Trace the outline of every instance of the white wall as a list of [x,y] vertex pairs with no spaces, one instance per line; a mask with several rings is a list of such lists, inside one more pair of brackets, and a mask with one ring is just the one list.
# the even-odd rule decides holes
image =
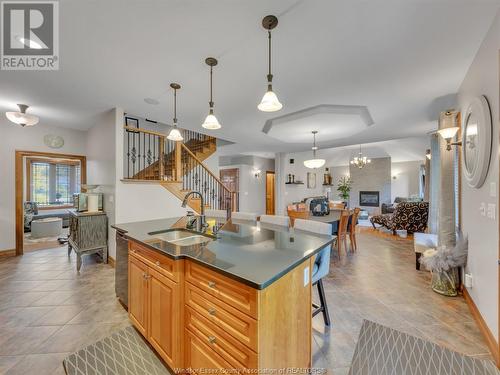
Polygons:
[[[85,142],[86,132],[49,126],[43,123],[43,119],[40,123],[32,127],[23,128],[10,122],[2,115],[0,118],[0,127],[2,130],[2,135],[0,138],[0,172],[1,176],[0,191],[0,250],[10,250],[15,249],[15,150],[50,152],[82,155],[86,155],[86,146]],[[53,149],[43,144],[43,137],[48,134],[55,134],[63,137],[65,141],[64,147],[57,149]]]
[[116,144],[115,155],[116,170],[115,181],[115,223],[122,223],[180,216],[185,215],[186,210],[181,207],[181,201],[175,196],[159,184],[151,183],[125,183],[121,181],[123,177],[123,110],[117,107],[114,112],[114,124]]
[[[90,129],[87,134],[86,144],[87,148],[87,183],[100,185],[97,191],[103,193],[103,207],[108,217],[108,224],[111,225],[115,224],[115,184],[116,175],[115,152],[116,147],[115,130],[115,111],[111,109],[101,121]],[[114,258],[116,253],[115,249],[114,232],[110,226],[108,232],[109,255]]]
[[479,189],[473,189],[468,186],[464,178],[462,178],[462,230],[469,238],[469,250],[467,271],[472,273],[474,281],[473,286],[468,291],[495,338],[498,338],[498,274],[499,238],[498,209],[496,214],[497,220],[493,220],[481,215],[479,209],[481,203],[495,203],[498,207],[498,198],[491,196],[490,191],[491,184],[495,184],[498,196],[499,170],[498,154],[499,134],[499,60],[500,38],[500,14],[497,14],[494,22],[479,50],[459,90],[459,109],[464,113],[471,98],[480,95],[485,95],[490,103],[493,125],[493,144],[491,164],[487,178],[483,186]]
[[391,183],[391,202],[393,202],[396,197],[404,197],[419,196],[420,192],[420,186],[419,179],[421,166],[425,162],[423,161],[411,161],[407,162],[391,163],[391,174],[392,178]]

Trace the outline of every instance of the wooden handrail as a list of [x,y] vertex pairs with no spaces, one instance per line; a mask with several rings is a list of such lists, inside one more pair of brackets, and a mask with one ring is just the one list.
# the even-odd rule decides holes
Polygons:
[[153,135],[158,136],[161,138],[165,138],[165,134],[140,128],[136,128],[128,126],[124,126],[123,128],[131,132],[140,133],[150,134]]
[[223,187],[223,189],[227,191],[228,193],[233,194],[234,192],[228,189],[216,175],[215,175],[207,168],[205,166],[200,159],[197,158],[195,154],[190,151],[188,147],[181,143],[181,147],[185,150],[186,150],[189,155],[198,163],[202,165],[211,176]]

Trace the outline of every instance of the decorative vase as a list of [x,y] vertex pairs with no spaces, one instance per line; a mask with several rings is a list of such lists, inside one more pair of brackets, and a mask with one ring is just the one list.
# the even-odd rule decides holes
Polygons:
[[442,295],[453,297],[458,295],[457,288],[459,281],[459,268],[453,268],[447,271],[443,271],[439,272],[435,271],[432,272],[431,286],[433,291]]

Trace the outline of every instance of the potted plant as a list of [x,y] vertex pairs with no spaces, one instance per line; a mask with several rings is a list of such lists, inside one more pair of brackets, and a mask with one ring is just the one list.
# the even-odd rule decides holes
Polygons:
[[427,268],[432,273],[431,286],[434,292],[447,296],[456,296],[458,293],[457,289],[459,286],[459,268],[465,266],[467,258],[468,246],[468,240],[460,233],[458,233],[456,245],[453,247],[441,246],[436,249],[432,248],[424,252],[423,256],[419,262]]
[[339,197],[348,204],[349,200],[350,193],[352,185],[352,181],[350,177],[349,176],[345,176],[340,179],[338,183],[337,190],[339,193]]

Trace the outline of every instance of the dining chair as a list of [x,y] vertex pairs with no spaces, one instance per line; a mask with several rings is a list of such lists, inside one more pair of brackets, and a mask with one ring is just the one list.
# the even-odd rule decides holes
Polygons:
[[344,247],[344,250],[347,256],[347,233],[350,214],[350,210],[345,209],[341,211],[341,213],[340,218],[338,226],[337,241],[337,247],[339,258],[340,256],[342,251],[342,247]]
[[233,212],[231,214],[231,218],[234,220],[257,221],[257,213],[245,212]]
[[288,216],[276,215],[261,215],[260,218],[260,222],[263,223],[271,224],[280,226],[284,226],[288,227],[289,225],[289,221],[290,221]]
[[352,250],[355,251],[357,250],[356,232],[356,228],[358,219],[361,209],[357,206],[353,211],[353,213],[351,217],[350,223],[348,226],[348,232]]
[[308,219],[310,214],[309,211],[305,210],[304,211],[292,210],[288,210],[287,212],[290,219],[291,226],[294,226],[294,223],[295,219]]
[[218,218],[222,218],[227,219],[227,211],[225,210],[207,209],[205,211],[205,216],[207,217]]
[[[330,266],[330,257],[332,245],[326,245],[317,255],[314,262],[311,277],[312,286],[317,286],[320,301],[320,305],[313,303],[313,310],[312,317],[322,312],[324,321],[326,326],[330,326],[330,320],[323,283],[322,279],[329,274]],[[332,231],[332,227],[331,224],[315,221],[296,218],[294,225],[294,230],[323,235],[331,235]]]

